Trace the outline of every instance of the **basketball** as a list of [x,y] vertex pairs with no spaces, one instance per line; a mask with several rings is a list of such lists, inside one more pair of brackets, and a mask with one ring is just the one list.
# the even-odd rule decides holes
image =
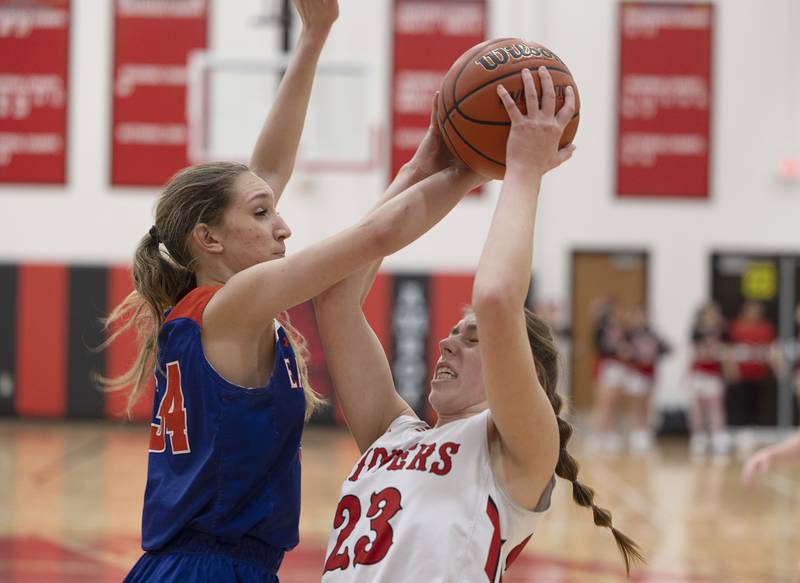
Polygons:
[[580,101],[576,84],[567,66],[557,55],[540,44],[516,38],[502,38],[490,40],[475,46],[464,53],[455,62],[442,81],[438,106],[438,124],[445,142],[452,153],[474,171],[491,178],[502,179],[505,173],[506,147],[511,124],[509,117],[497,93],[497,85],[502,84],[508,91],[522,112],[526,112],[524,89],[521,71],[525,68],[530,69],[541,101],[540,79],[536,71],[541,65],[547,67],[553,79],[556,95],[556,111],[564,104],[566,86],[572,86],[575,96],[576,112],[564,131],[560,143],[561,148],[573,141],[579,122]]

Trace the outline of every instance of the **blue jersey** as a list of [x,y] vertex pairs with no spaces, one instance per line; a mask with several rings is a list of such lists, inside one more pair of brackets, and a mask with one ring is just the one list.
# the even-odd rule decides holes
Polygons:
[[231,383],[220,376],[206,359],[201,342],[202,315],[206,305],[220,287],[200,287],[190,292],[169,311],[160,332],[154,408],[143,516],[142,546],[147,551],[158,551],[182,531],[189,530],[232,542],[257,539],[277,549],[289,549],[297,545],[300,504],[300,443],[304,422],[305,400],[294,355],[285,330],[276,322],[276,347],[273,371],[266,387],[246,388]]

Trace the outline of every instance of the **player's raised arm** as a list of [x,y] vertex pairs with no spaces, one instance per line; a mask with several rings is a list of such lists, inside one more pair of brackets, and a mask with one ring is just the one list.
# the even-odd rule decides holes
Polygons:
[[532,74],[523,70],[527,113],[523,114],[503,87],[499,87],[499,94],[510,116],[512,125],[508,143],[507,166],[504,182],[476,274],[472,300],[477,322],[484,378],[491,415],[500,437],[504,460],[529,479],[534,497],[541,493],[552,477],[559,452],[559,433],[554,411],[537,377],[536,368],[528,338],[523,307],[530,283],[535,219],[542,176],[569,158],[574,149],[571,145],[559,150],[559,139],[574,110],[574,94],[568,86],[565,106],[556,115],[554,88],[549,73],[544,69],[539,72],[542,83],[543,98],[540,110]]
[[[393,420],[403,414],[415,415],[413,410],[396,392],[388,360],[379,341],[362,311],[362,303],[371,286],[381,259],[329,288],[315,298],[315,307],[323,347],[337,397],[354,438],[362,452],[384,433]],[[402,168],[378,205],[382,205],[425,177],[450,167],[457,170],[451,177],[452,196],[447,196],[447,204],[438,204],[433,200],[424,206],[432,219],[439,220],[448,212],[461,196],[485,180],[452,161],[436,124],[437,101],[434,97],[431,121],[425,137],[411,161]],[[431,191],[430,197],[440,196]]]
[[277,202],[293,172],[300,139],[303,129],[318,60],[331,28],[339,13],[338,0],[293,0],[302,20],[302,28],[296,48],[289,65],[280,83],[276,98],[258,137],[250,162],[251,169],[269,184],[273,191]]

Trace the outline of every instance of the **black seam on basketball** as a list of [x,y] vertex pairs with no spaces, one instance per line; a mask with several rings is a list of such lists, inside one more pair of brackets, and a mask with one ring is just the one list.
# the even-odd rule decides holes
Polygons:
[[443,131],[444,138],[446,142],[451,149],[454,154],[455,158],[460,162],[468,166],[467,162],[463,160],[459,153],[458,153],[455,145],[446,128],[444,128]]
[[442,135],[450,151],[458,160],[466,165],[466,163],[458,153],[454,143],[447,130],[446,125],[447,120],[445,118],[445,123],[443,124],[439,120],[439,128]]
[[492,39],[477,46],[460,70],[459,70],[453,83],[452,91],[453,107],[450,111],[446,112],[446,116],[449,116],[449,113],[458,106],[458,99],[456,99],[456,89],[461,76],[466,68],[471,63],[475,53],[480,52],[484,47],[488,45],[515,39],[514,37],[505,37],[507,38],[496,39]]
[[[467,120],[480,123],[487,125],[510,125],[510,122],[492,122],[480,120],[477,120],[466,115],[460,110],[459,105],[464,101],[482,89],[498,81],[520,74],[519,70],[495,78],[482,84],[463,96],[459,99],[453,99],[454,105],[446,114],[448,116],[452,111],[456,110]],[[548,71],[556,71],[564,73],[570,76],[570,80],[572,78],[570,71],[555,67],[547,67]],[[455,85],[453,90],[455,94]]]
[[[465,115],[460,109],[454,107],[453,111],[459,113],[464,119],[469,121],[478,125],[501,126],[512,126],[511,122],[501,122],[487,121],[475,119]],[[577,111],[571,118],[569,123],[576,118],[581,114]]]
[[484,153],[479,150],[468,141],[459,131],[455,124],[450,120],[449,114],[445,119],[445,125],[449,122],[455,132],[459,137],[462,141],[465,144],[476,153],[483,158],[487,160],[504,168],[507,166],[503,163],[493,159]]

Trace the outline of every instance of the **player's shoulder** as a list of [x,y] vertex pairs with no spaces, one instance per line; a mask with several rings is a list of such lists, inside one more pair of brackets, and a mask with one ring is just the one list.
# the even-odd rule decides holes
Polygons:
[[213,297],[223,286],[200,286],[190,291],[173,306],[169,311],[164,323],[180,319],[188,319],[194,321],[198,326],[202,325],[203,314],[207,305]]
[[385,434],[395,434],[406,431],[427,431],[431,429],[430,425],[416,416],[408,413],[403,413],[397,417],[391,422],[386,430]]

